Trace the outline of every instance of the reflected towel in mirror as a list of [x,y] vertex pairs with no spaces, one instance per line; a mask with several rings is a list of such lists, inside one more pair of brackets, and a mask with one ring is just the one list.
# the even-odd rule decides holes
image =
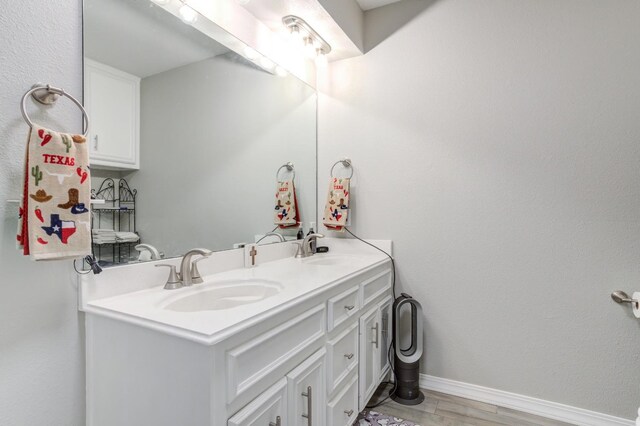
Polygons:
[[293,179],[290,180],[278,181],[276,191],[276,201],[274,217],[274,224],[279,226],[281,228],[285,228],[299,226],[300,220],[295,185]]

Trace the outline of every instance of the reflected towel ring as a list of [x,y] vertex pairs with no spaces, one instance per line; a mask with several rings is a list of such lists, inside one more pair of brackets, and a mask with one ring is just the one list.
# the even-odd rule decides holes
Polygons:
[[350,174],[347,179],[351,179],[353,177],[354,171],[351,160],[349,158],[345,158],[343,159],[338,161],[334,163],[331,169],[330,173],[331,177],[335,177],[333,174],[334,169],[338,164],[342,164],[342,165],[345,169],[348,168],[350,169]]
[[276,175],[276,180],[280,180],[279,177],[280,171],[284,168],[285,168],[290,172],[294,175],[293,176],[292,180],[295,180],[295,171],[294,166],[292,162],[287,162],[287,163],[283,165],[277,170]]
[[26,111],[26,101],[29,96],[31,96],[38,102],[45,105],[54,105],[59,96],[64,96],[70,99],[82,111],[83,117],[83,135],[87,138],[89,126],[89,117],[83,105],[76,99],[62,89],[54,87],[50,85],[45,85],[38,83],[26,92],[22,98],[21,105],[21,112],[24,119],[29,126],[29,127],[33,128],[34,124],[30,119]]

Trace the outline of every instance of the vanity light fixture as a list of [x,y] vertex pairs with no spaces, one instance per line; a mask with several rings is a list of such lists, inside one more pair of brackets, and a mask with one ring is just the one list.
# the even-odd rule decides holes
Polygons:
[[198,16],[198,12],[196,11],[184,1],[182,1],[182,5],[179,10],[179,14],[183,22],[187,24],[194,24],[197,20]]
[[293,15],[289,15],[282,18],[283,25],[287,28],[288,32],[291,37],[302,41],[306,54],[311,57],[315,57],[318,63],[322,63],[327,60],[327,56],[331,51],[331,46],[308,24],[301,18]]

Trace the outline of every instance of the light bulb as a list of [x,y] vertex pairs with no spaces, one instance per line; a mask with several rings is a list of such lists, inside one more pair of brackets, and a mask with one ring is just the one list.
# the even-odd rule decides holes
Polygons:
[[292,39],[297,40],[295,41],[299,40],[300,35],[300,31],[298,26],[296,25],[294,25],[290,27],[289,37]]
[[328,62],[328,60],[327,56],[322,49],[317,49],[316,52],[317,57],[316,55],[315,61],[318,66],[326,66]]
[[272,61],[265,57],[261,57],[259,61],[260,65],[264,68],[268,70],[270,70],[274,67],[274,63]]
[[313,41],[310,37],[306,37],[304,41],[304,51],[306,56],[311,57],[309,58],[314,57],[316,53],[316,49],[314,45]]
[[281,77],[286,77],[288,74],[287,70],[280,66],[276,66],[275,70],[275,74]]
[[170,0],[151,0],[155,3],[162,6],[169,4],[172,1]]
[[184,23],[190,24],[194,24],[197,20],[198,16],[198,14],[195,10],[185,3],[181,6],[179,10],[179,14]]

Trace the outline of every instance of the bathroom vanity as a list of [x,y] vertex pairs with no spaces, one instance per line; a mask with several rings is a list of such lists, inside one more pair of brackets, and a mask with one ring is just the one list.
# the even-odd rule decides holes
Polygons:
[[[155,262],[111,268],[96,276],[84,276],[81,280],[81,308],[86,315],[87,395],[87,425],[207,425],[222,426],[277,425],[350,426],[389,370],[387,355],[390,342],[392,294],[392,268],[390,260],[382,253],[356,240],[324,239],[322,243],[330,247],[330,253],[295,259],[296,246],[288,242],[257,247],[256,266],[252,268],[249,254],[254,247],[218,252],[198,263],[205,283],[174,290],[163,290],[167,269],[154,267]],[[390,241],[376,241],[381,248],[390,250]],[[173,259],[165,262],[177,265],[180,259]]]

